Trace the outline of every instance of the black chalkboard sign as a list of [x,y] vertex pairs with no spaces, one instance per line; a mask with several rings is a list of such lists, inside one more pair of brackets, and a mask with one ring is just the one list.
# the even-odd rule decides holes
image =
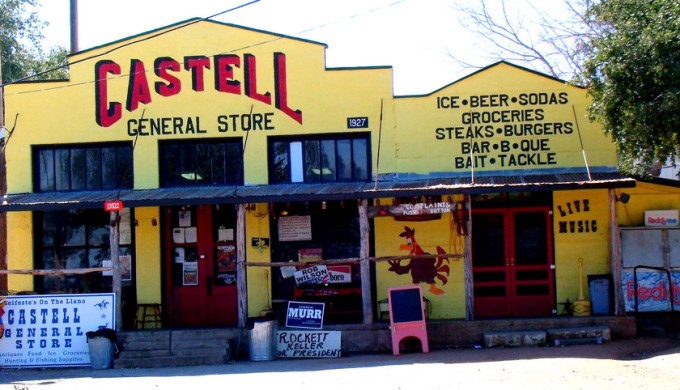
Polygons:
[[416,322],[424,320],[423,315],[422,299],[420,286],[404,287],[389,289],[389,300],[393,323]]

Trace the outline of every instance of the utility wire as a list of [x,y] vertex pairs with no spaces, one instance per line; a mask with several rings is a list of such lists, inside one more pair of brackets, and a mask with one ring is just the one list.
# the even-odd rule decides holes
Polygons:
[[[255,0],[250,2],[216,14],[204,18],[193,20],[189,23],[184,24],[168,30],[113,48],[105,52],[95,55],[67,64],[44,71],[24,78],[8,82],[4,84],[0,84],[0,87],[24,81],[28,79],[72,65],[108,54],[121,48],[140,42],[151,39],[205,20],[210,19],[228,12],[242,8],[246,6],[261,1]],[[294,33],[292,35],[297,35],[306,33],[333,25],[384,9],[394,6],[408,0],[399,0],[386,5],[341,19]],[[241,51],[291,37],[292,36],[279,36],[272,39],[262,41],[230,50],[211,55],[210,57]],[[46,88],[37,89],[10,94],[8,95],[18,95],[67,88],[94,83],[101,80],[94,80]],[[133,73],[125,73],[107,78],[112,79],[127,77]],[[154,68],[143,71],[147,73],[161,68]]]
[[109,54],[113,52],[131,45],[158,37],[203,21],[211,19],[229,12],[231,12],[258,2],[261,0],[253,0],[249,2],[220,12],[213,15],[198,19],[176,26],[173,28],[132,41],[123,44],[100,53],[89,56],[73,62],[68,62],[59,66],[15,80],[0,84],[0,87],[24,81],[73,65]]

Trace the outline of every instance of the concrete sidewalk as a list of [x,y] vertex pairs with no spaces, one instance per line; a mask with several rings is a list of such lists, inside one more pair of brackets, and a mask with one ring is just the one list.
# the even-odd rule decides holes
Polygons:
[[220,387],[237,389],[250,387],[280,389],[364,389],[370,385],[380,389],[442,389],[457,386],[503,385],[509,389],[606,388],[653,388],[680,389],[680,340],[668,338],[637,338],[629,340],[619,340],[599,345],[577,345],[562,347],[476,348],[436,350],[426,354],[415,352],[394,356],[390,354],[362,354],[333,359],[284,359],[256,362],[239,360],[230,364],[149,369],[126,369],[92,370],[88,368],[40,369],[0,369],[0,389],[112,389],[211,388]]

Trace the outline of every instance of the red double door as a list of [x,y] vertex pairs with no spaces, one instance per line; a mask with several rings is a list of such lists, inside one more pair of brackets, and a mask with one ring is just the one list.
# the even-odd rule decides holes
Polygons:
[[237,324],[236,249],[236,213],[233,205],[200,205],[202,206],[170,207],[165,209],[164,231],[165,249],[165,268],[166,304],[173,327],[193,327],[228,326]]
[[472,214],[472,252],[475,317],[515,317],[548,316],[554,314],[555,304],[554,269],[552,220],[549,206],[500,209],[475,209]]

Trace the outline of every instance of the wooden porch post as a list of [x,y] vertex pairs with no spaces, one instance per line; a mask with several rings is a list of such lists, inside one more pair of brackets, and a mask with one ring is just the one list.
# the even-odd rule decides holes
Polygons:
[[622,246],[620,232],[617,215],[616,205],[617,199],[615,189],[611,188],[609,191],[610,231],[610,255],[611,269],[614,291],[614,315],[621,316],[625,315],[625,303],[623,298],[622,275]]
[[471,257],[472,239],[472,205],[470,196],[465,196],[466,208],[468,212],[468,218],[466,222],[467,228],[467,234],[465,237],[464,264],[464,278],[466,302],[466,320],[474,320],[474,314],[475,310],[474,305],[473,271],[472,268],[473,266]]
[[370,233],[369,224],[367,213],[367,200],[363,199],[358,199],[358,207],[360,223],[360,269],[362,294],[363,316],[363,324],[373,324],[373,311],[371,291],[371,280],[369,256],[370,253],[369,242]]
[[237,279],[238,313],[238,326],[242,328],[247,326],[248,312],[247,279],[246,255],[245,230],[245,204],[238,204],[237,217]]
[[119,236],[118,221],[119,211],[110,211],[110,248],[112,268],[112,289],[114,294],[115,310],[115,332],[121,332],[122,328],[122,292],[121,273],[119,257]]

